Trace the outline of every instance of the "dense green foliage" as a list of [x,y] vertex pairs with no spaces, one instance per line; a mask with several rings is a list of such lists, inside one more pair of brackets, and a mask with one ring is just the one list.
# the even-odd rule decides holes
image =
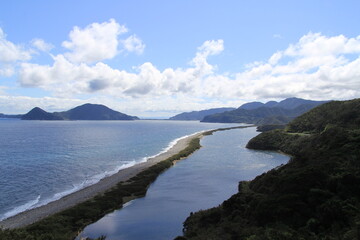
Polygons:
[[89,224],[101,218],[106,214],[122,207],[126,198],[128,200],[140,197],[145,195],[148,187],[163,171],[172,166],[174,161],[179,160],[191,154],[200,147],[200,139],[195,137],[184,150],[153,166],[141,172],[136,176],[125,182],[120,182],[117,186],[101,195],[99,195],[92,199],[79,204],[73,207],[56,214],[24,228],[9,230],[0,230],[0,240],[67,240],[74,239],[81,230]]
[[360,115],[358,114],[360,107],[360,101],[357,99],[349,101],[335,101],[324,104],[321,108],[316,108],[299,117],[293,121],[288,125],[288,131],[293,132],[312,132],[319,133],[325,130],[326,127],[331,127],[331,125],[339,125],[344,126],[347,128],[358,128],[360,124]]
[[262,133],[248,143],[248,147],[255,149],[279,150],[292,155],[290,162],[286,164],[261,175],[249,182],[239,182],[239,192],[218,207],[193,214],[184,222],[184,234],[187,239],[242,239],[249,240],[316,239],[342,239],[347,240],[360,239],[360,99],[349,101],[328,103],[312,110],[290,123],[286,130],[275,130]]
[[260,132],[265,132],[277,129],[284,129],[285,127],[285,125],[271,124],[273,125],[261,125],[257,127],[257,131]]

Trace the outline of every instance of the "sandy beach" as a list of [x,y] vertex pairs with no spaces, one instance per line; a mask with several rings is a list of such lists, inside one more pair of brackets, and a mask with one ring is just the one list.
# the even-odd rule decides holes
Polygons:
[[87,187],[64,197],[58,200],[49,203],[49,204],[23,212],[0,222],[0,227],[5,229],[9,228],[10,229],[23,227],[38,221],[46,217],[76,205],[106,191],[122,181],[126,181],[147,168],[172,156],[176,154],[187,147],[190,141],[195,138],[202,137],[204,133],[198,133],[179,140],[174,146],[167,151],[155,157],[151,158],[147,161],[119,171],[119,172],[111,176],[105,178],[93,185]]

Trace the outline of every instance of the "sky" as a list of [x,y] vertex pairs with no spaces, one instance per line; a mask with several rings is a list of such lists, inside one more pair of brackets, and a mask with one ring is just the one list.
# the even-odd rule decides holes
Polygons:
[[285,0],[256,0],[252,1],[234,0],[100,0],[55,1],[41,0],[9,0],[1,2],[0,13],[0,113],[14,114],[27,112],[37,106],[49,112],[66,110],[85,103],[103,104],[115,110],[144,118],[166,118],[182,112],[220,107],[238,107],[246,102],[280,100],[290,97],[318,100],[346,100],[360,97],[360,1],[354,0],[305,0],[301,1]]

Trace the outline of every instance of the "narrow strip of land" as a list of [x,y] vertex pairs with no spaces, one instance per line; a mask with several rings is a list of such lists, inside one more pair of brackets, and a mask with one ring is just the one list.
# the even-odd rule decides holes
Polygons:
[[[235,126],[237,127],[221,128],[197,133],[181,139],[172,147],[167,151],[149,159],[145,162],[137,164],[131,167],[124,169],[113,175],[105,178],[93,185],[87,187],[48,204],[21,213],[0,222],[0,228],[7,229],[12,229],[25,227],[31,224],[36,223],[45,218],[64,211],[73,207],[78,206],[88,200],[94,200],[94,197],[111,192],[110,190],[115,188],[120,183],[128,184],[133,183],[137,184],[135,179],[141,182],[143,179],[150,182],[141,187],[145,189],[139,193],[132,193],[126,198],[136,198],[146,193],[146,186],[152,182],[154,178],[160,173],[159,170],[150,170],[150,177],[143,176],[150,169],[157,166],[162,163],[169,162],[172,164],[176,161],[189,156],[192,152],[201,147],[199,143],[194,145],[194,140],[199,141],[204,135],[210,135],[214,132],[240,128],[253,127],[251,126]],[[160,171],[168,167],[159,167]],[[122,202],[124,204],[124,197]]]
[[0,228],[7,228],[11,229],[16,228],[23,227],[38,221],[44,218],[76,205],[89,199],[110,189],[120,182],[128,180],[144,170],[178,153],[187,147],[190,141],[193,139],[201,137],[203,133],[198,133],[179,140],[171,149],[155,157],[151,158],[147,161],[119,171],[119,172],[111,176],[105,178],[93,185],[87,187],[48,204],[23,212],[0,222]]

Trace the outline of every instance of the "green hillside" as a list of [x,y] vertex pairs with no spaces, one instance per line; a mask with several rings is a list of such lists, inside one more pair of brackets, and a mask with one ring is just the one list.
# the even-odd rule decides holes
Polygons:
[[184,222],[184,235],[186,239],[242,239],[246,240],[287,239],[327,239],[331,240],[340,239],[347,240],[360,239],[360,98],[349,101],[326,103],[297,118],[288,125],[285,130],[276,130],[262,133],[248,143],[248,148],[254,149],[279,150],[292,155],[289,163],[263,174],[248,182],[239,182],[239,192],[218,207],[193,214]]

